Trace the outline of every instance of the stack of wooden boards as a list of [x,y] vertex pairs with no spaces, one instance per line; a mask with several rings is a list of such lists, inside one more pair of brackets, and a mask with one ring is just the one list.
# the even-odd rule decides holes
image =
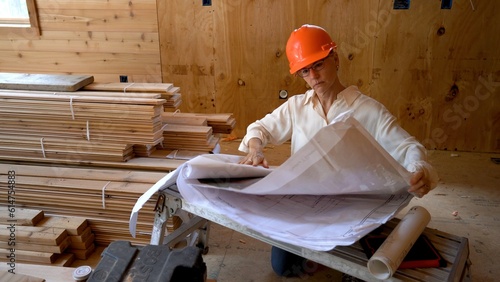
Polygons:
[[[15,203],[18,207],[42,210],[47,214],[54,215],[86,218],[95,236],[95,243],[102,245],[106,245],[116,240],[126,240],[136,244],[144,245],[149,243],[154,220],[156,200],[154,196],[144,206],[139,215],[137,226],[137,234],[135,239],[130,235],[129,228],[130,214],[139,197],[166,175],[164,172],[152,172],[122,169],[89,168],[27,165],[5,164],[0,163],[0,179],[5,179],[8,171],[15,172]],[[9,188],[4,180],[0,185],[0,194],[7,195]],[[7,199],[0,201],[0,206],[7,207]]]
[[[81,78],[86,84],[70,76],[72,85],[66,85],[68,78],[64,75],[45,76],[41,78],[34,75],[25,75],[20,77],[27,79],[26,84],[15,83],[15,78],[19,79],[20,73],[13,78],[10,73],[6,82],[2,84],[2,72],[0,75],[0,156],[10,157],[20,160],[36,158],[51,159],[62,159],[76,161],[107,161],[116,162],[129,160],[134,157],[163,157],[173,150],[192,150],[201,153],[213,152],[220,139],[214,135],[220,133],[230,133],[236,124],[232,114],[191,114],[179,113],[178,108],[182,101],[179,87],[169,83],[94,83],[86,77]],[[43,89],[68,89],[73,91],[40,91],[36,88]],[[48,86],[40,84],[41,79],[51,82]],[[158,149],[162,150],[160,154],[151,155]],[[36,84],[29,84],[30,79],[35,80]],[[61,85],[57,85],[58,79],[62,79]],[[75,85],[80,85],[81,89],[75,89]],[[23,87],[29,90],[19,90]],[[200,125],[200,119],[204,120]]]
[[164,107],[165,111],[174,111],[178,109],[182,102],[182,98],[179,87],[177,87],[170,83],[92,83],[82,87],[82,91],[97,91],[101,92],[124,93],[133,94],[137,96],[140,96],[145,93],[152,94],[158,94],[160,98],[165,100]]
[[28,91],[12,91],[0,90],[0,136],[0,154],[6,156],[11,155],[19,157],[58,158],[85,160],[125,161],[134,157],[133,144],[146,145],[155,145],[163,141],[161,115],[163,108],[164,99],[130,97],[126,95],[119,97],[108,96],[104,93],[99,96],[93,96],[83,92],[67,93],[55,93]]
[[167,149],[176,150],[213,152],[220,139],[213,134],[218,133],[230,133],[233,129],[235,125],[235,120],[232,114],[209,114],[191,113],[169,112],[164,112],[162,115],[162,121],[164,125],[164,135],[163,147]]
[[[85,258],[93,249],[94,244],[105,245],[117,240],[125,240],[137,245],[144,245],[150,242],[154,221],[156,198],[152,197],[142,208],[137,221],[135,239],[130,235],[129,226],[130,214],[139,197],[165,176],[167,172],[178,167],[180,161],[165,159],[175,151],[175,156],[190,155],[176,152],[193,152],[191,156],[213,151],[220,139],[214,135],[221,133],[230,133],[236,124],[232,114],[197,114],[179,113],[178,108],[181,102],[179,88],[167,83],[94,83],[85,78],[87,84],[76,90],[74,85],[65,85],[61,90],[56,82],[42,90],[26,83],[27,89],[16,84],[14,89],[0,89],[0,194],[7,195],[9,188],[6,180],[8,172],[15,172],[15,208],[43,210],[46,216],[55,217],[85,218],[86,229],[73,234],[66,230],[66,236],[81,236],[73,239],[71,245],[64,247],[67,242],[62,233],[53,244],[53,254],[62,253],[45,259],[59,265],[69,265],[70,258],[60,263],[54,259],[68,253],[77,258]],[[8,204],[7,198],[0,202],[0,207],[6,208]],[[49,225],[42,228],[54,228]],[[180,224],[174,221],[171,225]]]
[[15,262],[64,266],[70,266],[75,259],[87,259],[93,252],[95,247],[94,238],[91,228],[85,218],[73,217],[46,216],[42,210],[16,208],[14,209],[0,206],[0,261],[5,262],[9,262],[12,258]]

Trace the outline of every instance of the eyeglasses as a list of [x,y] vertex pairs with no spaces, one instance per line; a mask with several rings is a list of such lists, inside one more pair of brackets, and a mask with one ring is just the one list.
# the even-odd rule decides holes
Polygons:
[[319,71],[323,69],[325,65],[324,60],[325,62],[326,58],[323,59],[318,61],[314,63],[311,67],[307,68],[303,68],[297,71],[297,75],[302,78],[307,77],[309,74],[311,69],[315,71],[315,72]]

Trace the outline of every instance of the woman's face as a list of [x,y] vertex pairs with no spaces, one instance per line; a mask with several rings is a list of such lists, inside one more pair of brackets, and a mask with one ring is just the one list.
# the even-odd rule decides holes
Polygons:
[[338,60],[338,56],[336,52],[325,58],[323,63],[324,65],[322,69],[316,71],[312,67],[314,64],[309,65],[305,68],[309,68],[309,74],[303,78],[308,84],[317,94],[321,95],[328,94],[328,92],[333,90],[333,87],[336,82],[338,78],[337,73]]

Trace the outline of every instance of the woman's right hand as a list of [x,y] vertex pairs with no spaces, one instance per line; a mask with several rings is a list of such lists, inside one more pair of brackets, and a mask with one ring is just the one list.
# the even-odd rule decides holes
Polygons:
[[266,168],[270,168],[269,167],[267,160],[266,160],[263,152],[263,148],[261,140],[257,138],[253,138],[248,141],[249,147],[249,153],[238,163],[241,164],[246,164],[256,166],[261,165]]

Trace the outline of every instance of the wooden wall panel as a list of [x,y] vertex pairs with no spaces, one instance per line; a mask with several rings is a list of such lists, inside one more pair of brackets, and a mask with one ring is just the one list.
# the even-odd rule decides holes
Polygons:
[[109,82],[119,82],[119,75],[127,75],[129,82],[161,82],[161,73],[159,47],[156,0],[46,0],[37,2],[37,7],[41,32],[40,36],[32,34],[8,32],[0,28],[0,44],[1,72],[61,73],[72,73],[93,75],[96,81]]
[[[343,31],[345,27],[362,27],[362,22],[346,14],[331,23],[332,11],[343,9],[358,11],[358,16],[369,12],[360,4],[356,4],[351,1],[283,1],[214,1],[212,6],[205,7],[196,1],[179,1],[158,1],[161,46],[163,81],[173,81],[182,88],[183,100],[182,109],[186,111],[217,112],[230,112],[235,114],[238,125],[233,134],[240,136],[244,134],[247,125],[279,106],[285,100],[280,100],[278,94],[280,90],[287,90],[290,95],[302,93],[306,90],[305,82],[289,73],[285,50],[286,40],[293,29],[305,23],[320,24],[332,31],[332,36],[345,40],[351,38]],[[344,66],[346,74],[355,71],[368,74],[368,70],[363,65],[370,63],[371,57],[363,50],[355,55],[358,60],[364,62],[357,67]],[[208,78],[210,83],[200,86],[199,70],[192,65],[200,65],[212,72],[203,72],[203,77]],[[353,81],[359,85],[367,84],[357,77]]]
[[[484,1],[473,6],[474,1],[454,1],[452,10],[440,9],[440,1],[413,1],[410,10],[392,11],[389,2],[380,7],[379,13],[385,15],[388,24],[379,30],[374,48],[374,60],[371,87],[371,94],[382,102],[398,116],[403,126],[412,134],[418,137],[428,148],[437,149],[475,151],[499,151],[500,130],[499,117],[500,111],[498,89],[500,77],[499,48],[500,38],[495,34],[500,34],[500,21],[495,16],[499,13],[500,3],[493,1]],[[476,94],[476,89],[483,90]]]
[[[326,28],[337,43],[341,61],[340,77],[345,85],[357,84],[362,91],[384,103],[388,109],[398,117],[404,128],[423,142],[428,148],[467,151],[500,152],[500,98],[498,91],[500,76],[498,61],[500,56],[498,15],[500,4],[494,1],[454,1],[451,9],[442,11],[440,1],[412,1],[409,10],[393,10],[393,1],[302,0],[288,1],[256,1],[228,0],[213,1],[211,6],[204,6],[198,1],[158,1],[158,11],[160,15],[160,29],[163,81],[172,81],[181,88],[186,111],[213,112],[233,112],[237,119],[236,136],[243,136],[247,125],[277,107],[284,101],[278,98],[279,89],[287,90],[290,95],[302,93],[307,89],[303,80],[289,75],[285,51],[286,40],[293,29],[305,23],[317,24]],[[453,95],[453,84],[460,90]]]
[[214,41],[213,20],[214,14],[213,9],[202,6],[202,1],[157,1],[159,18],[161,50],[163,81],[169,81],[180,87],[182,96],[181,110],[186,112],[215,113],[215,96],[214,73]]
[[187,112],[234,113],[238,123],[233,135],[243,136],[247,125],[283,103],[278,97],[279,90],[286,90],[292,95],[305,92],[305,81],[289,74],[285,50],[286,41],[291,31],[305,23],[321,25],[327,29],[337,43],[341,62],[340,75],[344,85],[356,84],[365,93],[379,100],[400,119],[403,126],[429,148],[500,153],[500,97],[498,93],[500,77],[499,63],[500,3],[494,0],[476,1],[454,1],[451,10],[441,10],[439,1],[412,1],[409,10],[393,10],[393,1],[303,0],[280,1],[276,0],[212,0],[212,6],[202,6],[202,1],[168,0],[46,0],[37,2],[40,22],[41,35],[12,33],[0,29],[0,70],[8,72],[75,73],[95,75],[96,81],[118,82],[119,75],[127,75],[132,82],[170,82],[180,87],[183,98],[181,110]]

